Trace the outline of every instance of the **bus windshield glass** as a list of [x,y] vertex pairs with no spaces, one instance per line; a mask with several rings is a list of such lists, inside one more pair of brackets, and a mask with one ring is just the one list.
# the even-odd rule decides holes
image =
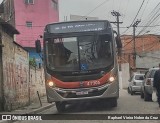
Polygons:
[[48,68],[54,71],[82,71],[93,70],[103,68],[110,66],[113,62],[114,59],[113,54],[113,41],[111,37],[111,35],[104,34],[102,35],[93,35],[79,36],[61,37],[57,37],[51,38],[46,41],[45,42],[46,51],[47,65]]

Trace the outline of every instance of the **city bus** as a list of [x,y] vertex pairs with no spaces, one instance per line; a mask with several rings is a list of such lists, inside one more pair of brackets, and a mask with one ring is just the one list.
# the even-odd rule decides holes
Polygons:
[[[121,48],[121,43],[120,38],[116,38],[110,22],[106,20],[85,20],[83,21],[75,21],[54,23],[46,25],[43,36],[43,56],[45,75],[45,81],[47,98],[48,102],[55,102],[56,107],[59,113],[60,112],[64,111],[67,104],[73,101],[78,101],[77,102],[81,100],[85,101],[94,99],[103,100],[111,102],[113,108],[117,106],[117,100],[119,96],[119,87],[117,55],[117,48]],[[39,39],[35,41],[37,54],[41,52],[41,43]]]

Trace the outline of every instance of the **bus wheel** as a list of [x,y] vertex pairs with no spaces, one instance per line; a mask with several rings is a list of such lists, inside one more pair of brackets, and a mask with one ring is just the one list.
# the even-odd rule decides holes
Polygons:
[[112,98],[110,101],[112,107],[117,107],[117,98]]
[[62,112],[66,109],[65,108],[66,103],[64,102],[55,102],[57,110],[60,114]]

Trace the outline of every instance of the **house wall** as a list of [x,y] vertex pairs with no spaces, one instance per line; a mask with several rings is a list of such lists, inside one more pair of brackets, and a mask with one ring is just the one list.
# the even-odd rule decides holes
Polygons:
[[3,0],[3,8],[1,9],[5,9],[3,11],[3,15],[1,12],[1,16],[3,19],[4,20],[14,26],[15,24],[15,17],[14,4],[14,0]]
[[15,109],[28,105],[31,102],[36,100],[34,99],[38,99],[37,92],[38,91],[41,97],[45,95],[45,93],[44,76],[43,69],[40,69],[38,70],[29,66],[29,59],[28,52],[25,50],[20,46],[13,42],[13,37],[12,37],[5,33],[4,32],[2,38],[2,42],[4,46],[2,51],[3,67],[3,80],[4,100],[4,108],[7,112],[8,111]]
[[26,105],[28,101],[28,77],[29,66],[28,56],[28,52],[24,50],[20,47],[13,43],[13,37],[10,37],[8,34],[4,33],[3,32],[2,42],[4,46],[2,53],[3,65],[3,75],[4,91],[5,105],[5,109],[8,110],[13,109],[18,107],[16,106],[25,105]]
[[147,68],[158,67],[158,66],[160,62],[160,51],[159,50],[157,51],[152,51],[138,54],[140,55],[138,56],[137,56],[136,60],[136,64],[137,68]]
[[45,82],[44,74],[44,70],[43,68],[41,69],[35,69],[34,67],[30,66],[29,73],[30,73],[29,84],[30,85],[29,88],[29,96],[30,102],[35,101],[39,100],[38,99],[37,90],[40,96],[41,97],[45,95],[46,95]]
[[[20,33],[20,35],[16,35],[15,37],[15,41],[19,44],[24,47],[35,47],[35,40],[41,36],[38,35],[43,35],[44,28],[46,24],[51,23],[58,22],[59,20],[59,8],[55,9],[55,7],[53,3],[53,1],[55,1],[59,7],[59,0],[38,0],[34,0],[34,4],[27,4],[26,5],[25,0],[5,0],[4,2],[3,0],[4,6],[4,11],[1,15],[2,18],[7,22],[13,25]],[[26,21],[28,21],[32,22],[33,26],[31,27],[26,27]]]
[[[51,23],[58,22],[59,20],[59,11],[54,9],[52,0],[34,0],[34,4],[26,4],[25,5],[24,0],[14,0],[15,16],[15,28],[19,30],[21,34],[16,36],[16,42],[23,46],[24,47],[35,47],[35,41],[38,37],[39,39],[39,35],[43,35],[44,28],[46,24]],[[34,27],[26,27],[26,21],[28,21],[32,22],[33,26]],[[56,0],[57,2],[58,4],[58,0]]]
[[[150,52],[159,51],[160,49],[160,37],[157,35],[144,35],[136,37],[135,44],[136,51],[137,55],[136,58],[139,58],[139,55],[142,53],[146,53]],[[121,58],[122,62],[120,63],[129,63],[130,67],[133,68],[134,68],[133,61],[133,38],[134,37],[130,36],[125,35],[127,36],[122,36],[121,38],[123,46],[122,53],[122,60]],[[137,60],[136,61],[137,63]]]
[[[0,32],[0,111],[3,111],[4,109],[3,104],[4,106],[4,102],[3,99],[4,101],[3,96],[3,65],[2,61],[3,63],[2,54],[2,47],[3,49],[2,44],[2,36]],[[0,29],[1,31],[1,26]]]

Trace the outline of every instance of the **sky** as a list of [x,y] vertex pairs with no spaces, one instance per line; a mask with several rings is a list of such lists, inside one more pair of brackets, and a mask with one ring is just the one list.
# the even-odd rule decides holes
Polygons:
[[[97,17],[100,19],[112,21],[116,21],[116,17],[111,14],[112,10],[119,12],[121,16],[119,17],[120,21],[124,23],[120,24],[120,33],[121,35],[126,34],[133,34],[133,30],[132,26],[135,21],[140,20],[141,20],[136,29],[136,35],[151,34],[160,34],[160,7],[160,0],[59,0],[59,15],[60,21],[64,21],[64,17],[67,17],[68,22],[70,19],[70,15],[75,15],[86,16]],[[116,25],[111,24],[115,30],[116,30]],[[1,2],[3,0],[0,0],[0,4]]]
[[[71,14],[74,15],[97,17],[100,19],[112,21],[116,21],[116,18],[111,13],[113,10],[118,12],[121,14],[120,19],[121,22],[123,22],[120,26],[120,31],[121,35],[124,34],[133,34],[133,29],[131,26],[135,21],[140,20],[142,20],[141,21],[136,29],[136,35],[151,34],[160,34],[160,29],[159,31],[160,26],[156,26],[160,23],[160,15],[159,17],[160,11],[160,0],[59,0],[60,21],[64,21],[64,16],[67,16],[68,21],[69,19]],[[113,26],[116,31],[116,27],[114,24]]]

